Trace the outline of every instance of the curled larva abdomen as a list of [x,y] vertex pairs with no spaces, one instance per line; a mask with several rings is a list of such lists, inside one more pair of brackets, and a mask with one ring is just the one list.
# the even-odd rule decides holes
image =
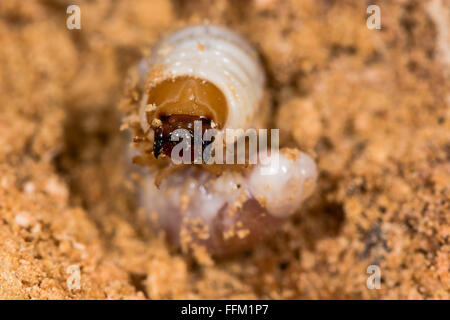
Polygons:
[[270,161],[264,165],[260,164],[251,167],[243,172],[231,170],[224,171],[219,177],[197,166],[186,167],[177,171],[164,180],[158,188],[154,183],[154,175],[149,175],[144,179],[140,195],[140,201],[144,208],[157,216],[157,225],[165,230],[171,241],[186,250],[195,245],[201,245],[207,248],[209,252],[215,255],[223,255],[249,248],[278,229],[281,223],[297,210],[314,189],[317,176],[317,171],[314,161],[307,155],[294,149],[281,149],[278,155],[272,154],[271,160],[278,156],[276,163]]
[[[136,83],[132,89],[126,124],[132,131],[136,153],[135,162],[148,167],[139,186],[139,202],[153,222],[157,219],[157,225],[165,231],[170,239],[186,251],[199,246],[205,247],[213,255],[229,254],[250,247],[277,229],[281,222],[298,210],[305,199],[313,192],[317,175],[315,163],[309,156],[295,149],[271,149],[279,144],[272,142],[270,153],[262,149],[260,144],[253,152],[257,161],[252,163],[247,156],[244,166],[228,163],[218,166],[204,162],[199,165],[174,165],[173,154],[177,144],[172,139],[179,128],[185,130],[191,135],[195,135],[194,122],[199,122],[205,130],[216,129],[220,134],[230,129],[243,129],[235,135],[236,140],[224,143],[226,148],[245,136],[245,129],[263,128],[268,106],[264,101],[264,73],[256,53],[245,40],[228,30],[220,27],[200,25],[183,29],[161,41],[153,48],[151,57],[140,62]],[[201,145],[204,149],[210,142],[205,141],[201,130]]]

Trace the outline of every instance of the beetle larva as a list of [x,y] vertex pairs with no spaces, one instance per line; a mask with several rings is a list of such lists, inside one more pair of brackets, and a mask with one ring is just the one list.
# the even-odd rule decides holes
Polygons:
[[[138,152],[134,161],[152,168],[143,175],[139,191],[141,204],[150,217],[158,216],[158,225],[166,230],[168,237],[187,251],[202,246],[214,255],[222,255],[248,248],[277,229],[282,221],[294,213],[311,193],[315,185],[317,174],[315,163],[309,156],[295,149],[272,150],[264,162],[261,150],[255,152],[257,161],[249,164],[248,157],[244,166],[230,165],[219,166],[213,171],[207,163],[174,166],[171,160],[176,143],[173,138],[177,129],[185,129],[193,136],[195,120],[200,122],[204,131],[213,128],[222,133],[230,128],[241,129],[235,138],[245,140],[244,130],[252,128],[261,128],[264,124],[268,106],[263,102],[264,73],[256,53],[242,38],[226,29],[208,25],[201,25],[184,28],[158,43],[152,51],[152,55],[140,63],[136,80],[129,91],[128,116],[124,124],[131,129]],[[212,143],[202,139],[202,149]],[[161,172],[165,172],[163,180]]]

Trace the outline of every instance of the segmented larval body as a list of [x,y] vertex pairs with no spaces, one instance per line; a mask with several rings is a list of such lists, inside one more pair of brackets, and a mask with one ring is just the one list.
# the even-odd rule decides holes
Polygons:
[[[146,111],[146,106],[154,101],[149,101],[152,91],[158,88],[161,83],[178,79],[199,79],[216,87],[226,99],[225,105],[216,105],[214,99],[209,100],[205,97],[195,95],[195,90],[202,91],[200,87],[187,88],[187,92],[194,93],[197,103],[180,106],[178,113],[186,113],[198,115],[211,116],[213,121],[221,128],[255,128],[258,110],[260,112],[265,80],[265,76],[256,52],[250,46],[246,41],[236,34],[224,28],[208,25],[199,25],[180,30],[157,44],[152,51],[150,59],[141,61],[140,72],[142,79],[147,79],[146,88],[141,101],[140,112],[142,116]],[[157,105],[153,117],[165,112],[167,104]],[[148,122],[143,121],[142,125],[145,131],[149,128]],[[194,112],[186,110],[192,108]]]
[[295,149],[270,150],[268,159],[262,149],[256,152],[258,162],[244,167],[233,165],[221,165],[218,170],[209,170],[208,164],[180,166],[155,185],[155,178],[163,167],[172,166],[170,159],[174,144],[171,139],[175,130],[180,128],[192,131],[193,121],[200,120],[206,129],[215,128],[223,133],[228,128],[237,129],[261,128],[265,124],[263,115],[267,113],[268,105],[264,100],[264,73],[256,53],[246,41],[228,29],[207,25],[200,25],[183,29],[161,41],[153,48],[151,57],[142,61],[138,67],[139,79],[132,91],[139,92],[137,99],[131,99],[127,125],[131,130],[140,160],[135,162],[146,165],[150,168],[143,173],[139,190],[139,201],[153,223],[164,230],[173,243],[181,246],[185,251],[202,246],[214,255],[223,255],[248,248],[275,231],[283,221],[298,210],[303,202],[313,191],[317,175],[317,169],[311,157]]

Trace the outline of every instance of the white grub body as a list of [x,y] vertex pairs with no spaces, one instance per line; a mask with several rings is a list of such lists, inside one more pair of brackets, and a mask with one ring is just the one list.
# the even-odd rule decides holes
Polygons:
[[[168,238],[186,252],[201,246],[214,256],[226,255],[249,248],[278,229],[282,222],[300,209],[302,203],[313,191],[317,176],[317,169],[312,158],[296,149],[271,150],[269,165],[263,158],[267,151],[260,150],[257,164],[247,166],[223,165],[219,176],[216,170],[207,170],[205,165],[185,165],[170,173],[159,185],[155,187],[155,178],[158,174],[157,165],[143,173],[139,188],[139,201],[153,224],[166,231]],[[264,73],[256,53],[243,39],[230,31],[222,28],[208,25],[189,27],[177,32],[156,45],[150,58],[143,60],[139,66],[139,82],[141,97],[133,105],[140,119],[139,128],[132,133],[138,134],[140,130],[146,134],[152,132],[147,111],[148,94],[162,81],[187,76],[205,80],[219,88],[226,100],[228,110],[227,117],[220,130],[257,128],[263,125],[261,115],[267,112],[268,106],[264,102]],[[145,152],[146,143],[140,152]],[[153,164],[161,159],[156,159]]]
[[242,171],[226,170],[218,177],[193,165],[177,171],[164,180],[158,189],[154,183],[154,175],[149,175],[144,179],[141,187],[140,200],[141,204],[149,213],[158,226],[164,229],[172,242],[187,250],[196,245],[204,246],[212,255],[225,255],[249,248],[277,230],[283,221],[299,209],[302,203],[314,190],[317,174],[316,166],[311,157],[297,150],[291,149],[281,149],[279,153],[273,153],[271,159],[278,157],[278,161],[270,161],[265,165],[259,164]]
[[[146,86],[151,89],[164,80],[187,76],[205,80],[215,85],[225,96],[228,109],[227,119],[221,128],[243,129],[254,128],[260,125],[256,120],[260,118],[256,116],[261,109],[265,76],[257,54],[247,42],[236,34],[224,28],[211,25],[198,25],[182,29],[157,44],[153,49],[150,58],[142,61],[139,68],[141,80],[147,81]],[[141,120],[145,119],[145,109],[148,98],[148,90],[144,90],[140,106]],[[145,133],[150,127],[147,121],[142,121],[141,126]]]

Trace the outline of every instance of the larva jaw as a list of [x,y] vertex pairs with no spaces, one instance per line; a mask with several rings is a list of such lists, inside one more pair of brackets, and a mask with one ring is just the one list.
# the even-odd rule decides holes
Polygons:
[[[184,129],[189,133],[192,144],[191,145],[191,161],[194,162],[194,125],[195,121],[201,121],[202,137],[206,130],[211,129],[211,120],[205,117],[179,114],[173,114],[175,115],[161,116],[160,118],[161,124],[154,129],[155,133],[154,135],[153,154],[157,159],[161,153],[169,157],[170,157],[174,146],[179,143],[183,137],[179,135],[176,130],[179,129]],[[204,150],[212,141],[206,141],[202,140],[202,154]],[[173,135],[178,135],[177,139],[173,139]]]

